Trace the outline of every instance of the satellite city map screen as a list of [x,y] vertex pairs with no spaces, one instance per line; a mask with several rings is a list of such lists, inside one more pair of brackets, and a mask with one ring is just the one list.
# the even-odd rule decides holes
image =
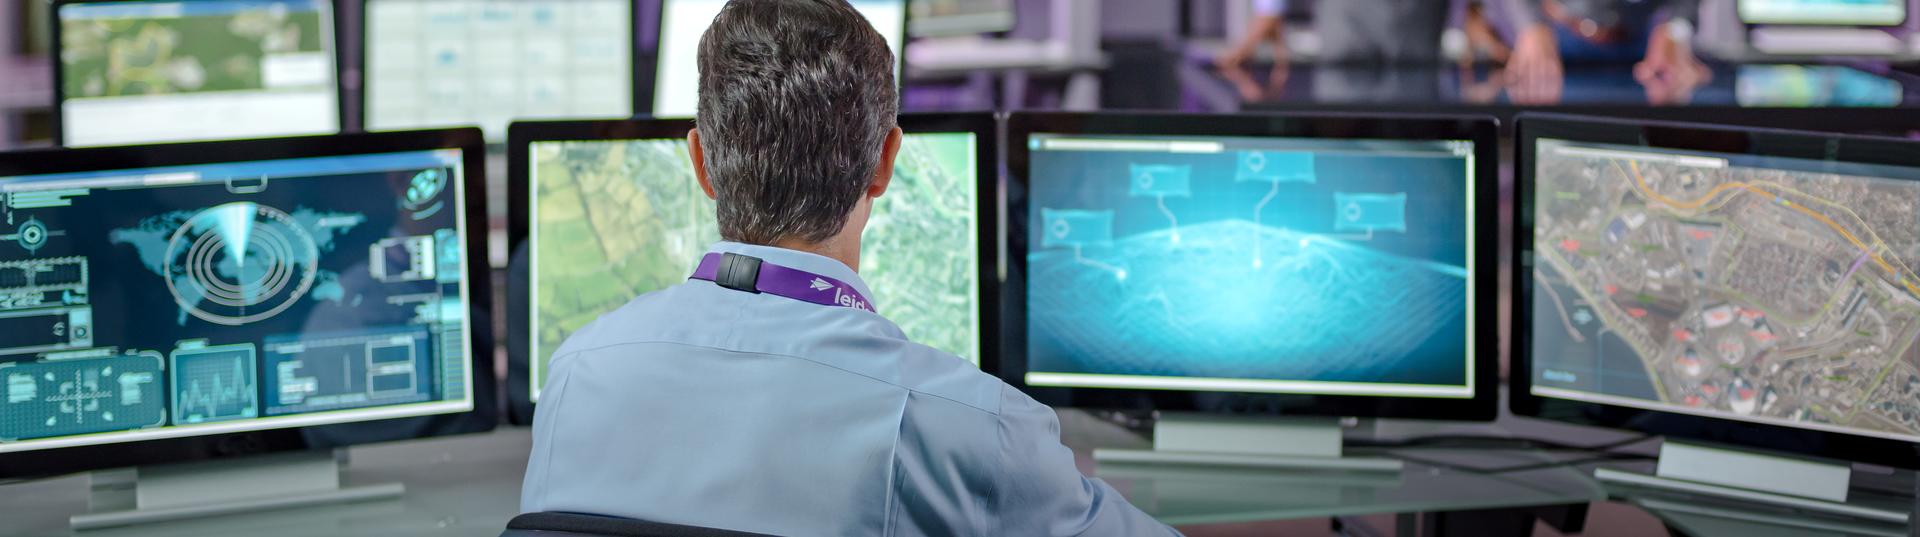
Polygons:
[[[665,139],[533,142],[531,149],[532,214],[530,287],[531,393],[537,401],[551,354],[573,331],[642,294],[685,282],[709,247],[720,240],[712,200],[704,195],[692,171],[685,138]],[[899,326],[912,341],[959,355],[977,364],[980,357],[979,267],[977,141],[973,133],[910,133],[905,136],[888,193],[876,201],[863,240],[860,275],[870,286],[880,313]]]
[[58,9],[62,138],[68,146],[91,146],[334,133],[340,130],[330,3],[324,0],[194,0],[190,1],[123,1],[62,4]]
[[[726,0],[663,0],[661,28],[652,116],[660,118],[691,118],[697,113],[699,80],[697,52],[700,41],[712,21],[726,4]],[[851,4],[864,15],[886,41],[896,57],[896,70],[900,64],[907,11],[904,0],[851,0]]]
[[6,204],[0,210],[0,418],[0,453],[469,411],[474,406],[469,358],[461,152],[452,150],[298,159],[0,178]]
[[1920,440],[1920,289],[1913,267],[1920,259],[1920,169],[1579,143],[1542,138],[1537,144],[1532,319],[1533,393],[1541,396],[1913,441]]
[[1031,140],[1027,266],[1028,384],[1033,386],[1472,398],[1473,177],[1473,143],[1463,141],[1342,140],[1152,136],[1074,136],[1038,134]]
[[492,141],[504,141],[507,124],[516,119],[604,117],[633,116],[633,0],[369,0],[366,6],[365,61],[367,130],[376,131],[478,124]]

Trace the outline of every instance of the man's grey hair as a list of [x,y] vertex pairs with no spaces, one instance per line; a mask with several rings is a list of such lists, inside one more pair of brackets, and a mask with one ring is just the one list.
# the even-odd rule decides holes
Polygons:
[[816,244],[838,233],[874,178],[887,137],[897,122],[898,100],[894,79],[895,61],[883,37],[845,0],[730,0],[703,36],[698,53],[700,80],[697,123],[708,176],[715,191],[720,235],[728,241],[767,245],[790,238]]

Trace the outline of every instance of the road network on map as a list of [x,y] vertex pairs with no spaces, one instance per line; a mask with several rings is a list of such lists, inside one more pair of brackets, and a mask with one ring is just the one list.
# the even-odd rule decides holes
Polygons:
[[[1920,264],[1920,183],[1820,173],[1727,166],[1724,160],[1583,149],[1543,141],[1538,171],[1534,288],[1545,297],[1535,311],[1537,340],[1588,346],[1637,357],[1660,402],[1716,413],[1835,425],[1903,435],[1920,434],[1920,280],[1913,267]],[[1535,346],[1541,384],[1579,384],[1572,373],[1556,370],[1553,360],[1563,349]],[[1611,336],[1627,343],[1625,349],[1595,339]]]

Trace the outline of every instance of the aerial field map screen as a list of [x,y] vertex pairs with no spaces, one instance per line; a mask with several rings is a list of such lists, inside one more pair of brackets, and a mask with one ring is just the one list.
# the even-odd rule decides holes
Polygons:
[[1542,139],[1536,152],[1535,234],[1533,284],[1533,389],[1535,395],[1915,441],[1920,437],[1920,279],[1914,271],[1920,255],[1920,169],[1587,144]]
[[474,404],[469,327],[461,151],[450,150],[296,159],[0,178],[0,315],[0,452],[327,424],[470,411]]
[[1039,386],[1471,398],[1472,308],[1473,144],[1465,141],[1426,141],[1041,135],[1032,140],[1028,229],[1028,384]]
[[331,9],[328,2],[311,0],[205,0],[201,1],[99,2],[65,4],[59,7],[62,137],[70,147],[335,133],[340,129]]
[[[531,234],[531,392],[537,400],[551,355],[572,332],[638,296],[685,282],[709,247],[720,240],[712,199],[706,198],[692,170],[685,138],[635,140],[534,142],[531,148],[533,224]],[[980,353],[979,271],[977,139],[970,133],[910,133],[905,136],[888,192],[876,201],[864,236],[859,275],[869,284],[880,313],[901,328],[912,341],[948,351],[978,364]]]

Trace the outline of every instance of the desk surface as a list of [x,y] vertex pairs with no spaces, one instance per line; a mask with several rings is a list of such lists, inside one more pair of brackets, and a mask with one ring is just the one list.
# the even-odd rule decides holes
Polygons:
[[[1062,412],[1063,440],[1074,449],[1080,470],[1103,477],[1144,510],[1175,526],[1382,514],[1476,510],[1589,503],[1609,498],[1609,491],[1576,467],[1492,475],[1450,470],[1413,461],[1402,473],[1250,471],[1246,470],[1095,465],[1090,455],[1094,447],[1145,448],[1149,441],[1113,423],[1076,411]],[[531,440],[527,428],[507,427],[488,434],[415,441],[353,448],[344,480],[349,484],[404,482],[408,493],[400,500],[275,511],[90,532],[93,536],[175,536],[216,537],[270,535],[277,537],[356,535],[411,536],[496,535],[517,511],[520,485]],[[82,475],[0,487],[0,535],[70,536],[66,518],[87,508],[88,480]],[[1641,507],[1697,535],[1733,535],[1744,537],[1794,534],[1765,524],[1733,522],[1717,515],[1658,511],[1657,505]],[[1541,461],[1540,453],[1422,449],[1400,453],[1459,465],[1491,467]],[[1870,528],[1864,535],[1886,534],[1887,528]]]
[[[1142,448],[1148,441],[1121,427],[1077,411],[1062,414],[1064,437],[1084,472],[1100,474],[1142,508],[1174,525],[1583,503],[1603,498],[1605,492],[1578,470],[1559,469],[1502,476],[1483,476],[1413,464],[1400,474],[1336,472],[1321,473],[1094,466],[1090,454],[1094,447]],[[497,534],[517,511],[521,478],[531,440],[527,428],[508,427],[488,434],[416,441],[354,448],[344,479],[350,484],[404,482],[408,492],[401,500],[276,511],[86,533],[99,536],[139,535],[213,537],[271,535],[282,537],[351,535],[424,536]],[[68,535],[67,517],[86,508],[89,481],[80,475],[0,488],[0,535]],[[1515,455],[1465,454],[1469,456],[1505,458],[1476,464],[1498,465]],[[1420,456],[1433,457],[1437,452],[1422,450]]]

